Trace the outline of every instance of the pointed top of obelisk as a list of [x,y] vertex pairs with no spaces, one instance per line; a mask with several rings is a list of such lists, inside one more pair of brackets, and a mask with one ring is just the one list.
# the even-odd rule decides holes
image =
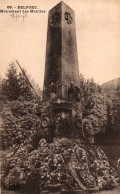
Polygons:
[[71,9],[71,11],[75,12],[74,11],[74,10],[69,7],[67,4],[62,1],[60,2],[50,10],[50,12],[58,7],[62,7],[60,8],[65,7],[66,7],[70,9]]

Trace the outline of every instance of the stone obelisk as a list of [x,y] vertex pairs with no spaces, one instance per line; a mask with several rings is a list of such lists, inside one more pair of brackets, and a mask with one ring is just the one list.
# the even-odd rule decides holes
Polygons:
[[47,42],[46,51],[45,73],[44,80],[44,95],[48,95],[51,85],[54,85],[55,90],[57,90],[57,86],[62,83],[66,85],[67,89],[69,88],[71,82],[75,84],[73,85],[79,87],[79,70],[78,63],[77,48],[76,39],[75,22],[75,18],[74,11],[68,6],[63,2],[61,2],[58,4],[53,8],[49,11],[48,22]]

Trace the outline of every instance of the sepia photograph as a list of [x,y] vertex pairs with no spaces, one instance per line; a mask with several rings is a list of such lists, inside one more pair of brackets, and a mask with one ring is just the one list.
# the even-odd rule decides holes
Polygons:
[[0,0],[0,51],[1,55],[0,60],[0,190],[1,194],[97,194],[120,194],[120,0],[66,0],[62,1],[56,0]]

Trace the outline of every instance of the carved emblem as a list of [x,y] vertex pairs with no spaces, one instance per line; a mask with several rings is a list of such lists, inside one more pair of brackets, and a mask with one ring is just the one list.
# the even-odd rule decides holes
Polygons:
[[65,20],[66,20],[68,24],[72,24],[73,19],[70,13],[66,12],[65,15]]
[[50,24],[53,25],[54,25],[58,22],[59,18],[59,13],[55,13],[51,16],[50,20]]

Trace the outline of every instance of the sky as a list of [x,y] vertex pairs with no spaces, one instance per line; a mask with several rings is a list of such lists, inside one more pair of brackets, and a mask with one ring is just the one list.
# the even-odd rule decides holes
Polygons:
[[[120,0],[64,0],[65,3],[72,8],[75,12],[75,13],[77,44],[79,67],[79,72],[83,74],[85,78],[93,78],[95,82],[101,84],[116,78],[120,77]],[[35,81],[41,88],[43,85],[44,76],[45,58],[46,49],[47,33],[48,11],[61,1],[57,0],[4,0],[0,0],[0,9],[7,10],[7,6],[13,6],[14,10],[18,6],[37,6],[38,9],[45,10],[45,13],[28,13],[24,20],[24,22],[22,17],[16,19],[11,17],[9,13],[0,13],[0,75],[4,77],[10,63],[16,60],[20,63],[21,67],[26,69],[27,71]]]

